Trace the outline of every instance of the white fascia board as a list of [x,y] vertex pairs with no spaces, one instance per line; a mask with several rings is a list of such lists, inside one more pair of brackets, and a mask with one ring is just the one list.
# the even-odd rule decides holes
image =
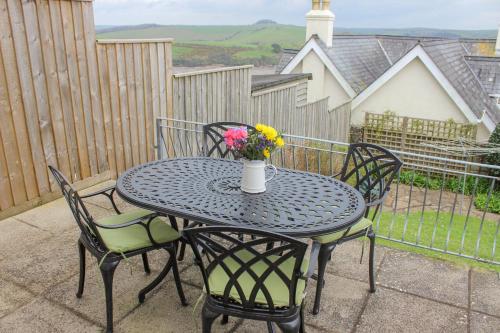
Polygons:
[[485,114],[484,118],[483,116],[483,121],[482,121],[487,129],[491,133],[495,130],[496,126],[495,122],[493,121],[489,115]]
[[463,99],[440,70],[421,46],[417,45],[414,49],[409,52],[391,67],[352,101],[352,109],[356,108],[376,91],[391,79],[416,58],[420,59],[445,91],[471,123],[478,123],[480,120],[472,111],[468,104]]
[[301,62],[309,53],[309,52],[314,51],[330,72],[339,83],[348,95],[352,98],[356,97],[356,93],[338,70],[326,53],[323,50],[314,39],[310,39],[306,44],[288,64],[281,72],[281,74],[290,74]]

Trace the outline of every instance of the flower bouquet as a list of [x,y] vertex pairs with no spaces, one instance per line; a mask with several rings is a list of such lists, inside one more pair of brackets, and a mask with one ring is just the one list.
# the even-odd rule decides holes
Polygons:
[[227,148],[234,152],[236,156],[241,157],[243,161],[243,169],[241,185],[242,191],[249,193],[260,193],[266,191],[266,183],[276,176],[277,170],[273,165],[268,165],[274,169],[274,175],[269,179],[265,180],[265,169],[266,167],[265,160],[269,158],[274,150],[284,147],[284,141],[282,135],[272,127],[261,124],[257,124],[255,129],[241,128],[234,128],[227,130],[224,134],[224,140]]

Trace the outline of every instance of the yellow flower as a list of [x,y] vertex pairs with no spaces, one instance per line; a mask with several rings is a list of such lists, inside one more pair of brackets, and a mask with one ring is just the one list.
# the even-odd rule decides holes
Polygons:
[[279,147],[279,148],[283,147],[285,143],[282,137],[278,137],[275,142],[277,147]]
[[266,127],[265,125],[261,124],[257,124],[255,127],[257,131],[262,132],[263,132]]
[[273,128],[272,127],[268,127],[264,133],[268,140],[269,140],[273,141],[278,135],[277,131]]
[[269,158],[270,156],[270,152],[268,148],[266,148],[265,150],[264,148],[263,154],[265,158]]

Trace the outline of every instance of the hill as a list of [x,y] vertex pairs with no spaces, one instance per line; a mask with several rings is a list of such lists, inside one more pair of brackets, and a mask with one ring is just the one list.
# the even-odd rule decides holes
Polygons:
[[[250,63],[256,65],[273,65],[278,61],[280,50],[284,48],[299,48],[304,44],[305,28],[300,26],[278,24],[269,20],[262,20],[253,25],[231,26],[188,26],[180,25],[174,26],[150,24],[145,24],[137,26],[107,26],[97,27],[98,39],[166,38],[171,37],[175,39],[174,54],[174,65],[179,66],[196,66],[214,64],[234,65]],[[334,30],[340,34],[367,35],[378,34],[412,36],[423,36],[453,38],[496,38],[496,30],[444,30],[424,28],[391,29],[343,28],[339,27]]]

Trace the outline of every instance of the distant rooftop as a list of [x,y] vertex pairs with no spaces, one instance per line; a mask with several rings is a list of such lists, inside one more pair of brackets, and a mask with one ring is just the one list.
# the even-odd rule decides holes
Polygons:
[[312,79],[312,74],[288,74],[284,75],[278,74],[273,74],[269,75],[252,75],[252,81],[251,85],[252,91],[256,91],[266,89],[287,83],[301,80],[306,79]]

